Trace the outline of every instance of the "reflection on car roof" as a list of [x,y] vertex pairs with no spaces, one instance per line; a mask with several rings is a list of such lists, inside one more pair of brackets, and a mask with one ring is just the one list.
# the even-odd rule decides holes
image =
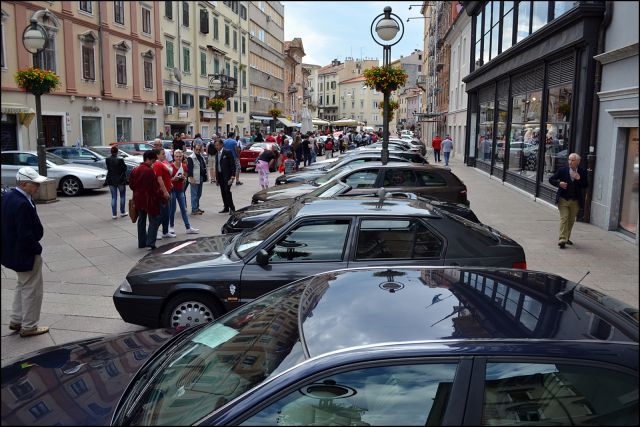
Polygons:
[[397,215],[426,217],[427,216],[437,218],[442,217],[434,212],[432,208],[428,203],[418,200],[394,199],[386,198],[381,205],[376,197],[359,198],[355,196],[352,198],[343,196],[338,198],[332,198],[307,200],[302,208],[298,211],[297,216],[335,215],[360,215],[393,216]]

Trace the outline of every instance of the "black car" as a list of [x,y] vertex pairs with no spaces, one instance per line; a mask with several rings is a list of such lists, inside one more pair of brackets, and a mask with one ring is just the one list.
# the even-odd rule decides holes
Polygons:
[[332,271],[294,282],[256,300],[211,323],[183,331],[149,330],[91,339],[49,348],[22,357],[2,367],[2,425],[15,425],[497,425],[638,425],[638,310],[590,288],[555,275],[532,271],[472,268],[385,267]]
[[342,199],[319,199],[294,205],[253,229],[244,233],[201,238],[165,245],[154,250],[139,261],[127,275],[125,281],[113,296],[115,306],[124,321],[152,327],[165,326],[171,327],[188,326],[210,321],[227,311],[291,281],[324,271],[343,268],[385,264],[412,265],[418,262],[427,265],[470,265],[526,268],[525,252],[518,243],[490,227],[468,221],[456,215],[447,215],[430,209],[429,205],[418,200],[367,200],[346,198]]
[[432,165],[419,165],[408,162],[391,162],[385,165],[375,160],[364,164],[347,164],[308,182],[297,182],[275,186],[255,192],[252,197],[252,203],[261,203],[267,201],[291,198],[306,194],[336,179],[340,180],[351,186],[353,194],[369,194],[374,189],[378,189],[382,187],[391,192],[411,192],[452,202],[469,204],[467,197],[467,189],[465,185],[450,169]]
[[[241,232],[253,228],[270,219],[283,210],[289,208],[295,203],[299,203],[316,198],[340,197],[379,198],[378,191],[368,194],[363,194],[353,197],[350,192],[352,188],[339,180],[330,185],[321,187],[306,195],[299,196],[292,200],[286,199],[251,205],[236,210],[222,227],[222,234]],[[460,216],[472,222],[481,223],[474,212],[467,206],[463,204],[443,201],[406,192],[394,192],[385,194],[385,199],[402,199],[419,200],[431,205],[430,210],[440,209]]]

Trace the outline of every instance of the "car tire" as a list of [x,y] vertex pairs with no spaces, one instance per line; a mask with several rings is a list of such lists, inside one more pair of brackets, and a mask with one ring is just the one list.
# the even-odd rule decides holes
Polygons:
[[72,176],[68,176],[63,178],[60,182],[60,189],[65,196],[72,197],[78,196],[82,192],[83,188],[81,181],[77,178]]
[[223,310],[218,302],[212,297],[200,292],[182,292],[170,299],[166,305],[162,315],[161,322],[163,327],[174,328],[182,327],[187,328],[212,321],[223,314]]

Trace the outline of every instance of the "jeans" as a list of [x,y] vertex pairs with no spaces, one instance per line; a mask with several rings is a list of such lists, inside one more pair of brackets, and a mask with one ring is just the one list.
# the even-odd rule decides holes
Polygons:
[[202,183],[198,184],[193,184],[192,182],[191,187],[191,212],[193,213],[197,213],[199,209],[199,203],[202,193]]
[[117,215],[117,197],[119,191],[120,197],[120,213],[123,214],[125,213],[126,187],[125,185],[109,185],[110,190],[111,194],[111,203],[112,215],[115,216]]
[[162,226],[162,231],[163,235],[168,233],[169,221],[169,217],[170,201],[168,200],[163,204],[161,204],[160,209],[160,222]]
[[191,229],[190,224],[188,219],[186,203],[186,198],[184,190],[178,190],[172,189],[171,192],[170,206],[169,219],[169,223],[170,227],[174,228],[174,220],[176,209],[176,205],[179,205],[180,210],[184,224],[187,229]]
[[450,152],[443,152],[445,164],[445,166],[448,166],[450,154]]
[[440,156],[440,150],[438,149],[434,149],[434,160],[435,162],[439,162],[441,161]]
[[146,226],[147,214],[147,210],[138,209],[137,232],[138,230],[138,247],[142,248],[151,246],[155,246],[158,231],[160,224],[160,215],[153,216],[149,214],[149,221],[148,230]]

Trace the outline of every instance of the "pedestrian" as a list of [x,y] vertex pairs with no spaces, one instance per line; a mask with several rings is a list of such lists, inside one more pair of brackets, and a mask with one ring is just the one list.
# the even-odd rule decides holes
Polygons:
[[235,151],[236,155],[235,157],[236,177],[235,182],[236,180],[236,185],[241,185],[243,184],[240,180],[241,165],[240,160],[240,155],[243,148],[243,146],[240,138],[238,134],[235,138],[236,140],[236,144]]
[[441,147],[445,162],[445,166],[449,165],[450,154],[453,149],[453,142],[448,134],[445,138],[441,143]]
[[259,156],[256,163],[256,168],[259,174],[259,183],[262,189],[266,189],[269,187],[269,183],[268,179],[270,170],[273,167],[278,154],[277,145],[273,144],[270,149],[265,149]]
[[233,213],[235,208],[230,187],[233,183],[235,172],[235,164],[232,153],[224,147],[222,140],[218,139],[216,142],[217,155],[216,153],[216,181],[220,188],[223,202],[223,209],[218,213]]
[[238,143],[235,138],[233,132],[230,132],[227,137],[223,142],[223,147],[227,150],[232,154],[235,166],[235,177],[236,185],[242,185],[243,183],[239,181],[240,169],[240,150],[238,146]]
[[125,211],[126,189],[126,175],[127,167],[123,159],[118,156],[118,146],[111,146],[111,156],[106,158],[105,161],[107,169],[107,174],[105,184],[109,186],[111,195],[111,201],[112,219],[117,219],[117,198],[119,192],[120,198],[120,215],[123,217],[129,214]]
[[215,147],[215,136],[207,145],[207,168],[208,174],[210,178],[210,183],[215,183],[215,155],[217,151]]
[[168,161],[172,161],[172,149],[165,148],[164,149],[162,140],[158,138],[155,138],[153,144],[153,148],[155,149],[164,151],[165,155],[165,159]]
[[[190,225],[187,213],[185,190],[187,178],[187,163],[184,159],[184,153],[180,150],[174,150],[174,160],[170,165],[170,171],[172,187],[170,194],[169,232],[176,234],[174,228],[175,220],[176,205],[179,206],[183,222],[186,230],[186,234],[197,234],[199,229],[195,228]],[[215,154],[209,157],[215,162]]]
[[432,146],[434,153],[434,161],[436,162],[440,162],[441,160],[440,153],[442,140],[439,135],[436,135],[432,140]]
[[43,296],[42,255],[42,247],[39,241],[43,238],[44,230],[40,220],[32,197],[37,193],[41,185],[47,178],[38,174],[35,170],[29,167],[23,167],[18,170],[16,177],[17,187],[13,190],[8,192],[2,199],[1,225],[2,237],[2,247],[1,264],[7,268],[16,271],[17,280],[9,324],[9,330],[18,331],[21,337],[25,337],[44,334],[48,332],[50,328],[43,326],[38,326],[39,322]]
[[344,132],[341,139],[340,150],[340,154],[344,154],[344,153],[347,149],[348,146],[350,142],[349,136],[347,132]]
[[184,152],[185,146],[185,142],[177,136],[173,139],[173,141],[172,146],[174,150],[178,150],[178,149]]
[[329,158],[329,154],[332,159],[333,157],[333,138],[329,135],[325,140],[325,158]]
[[284,174],[290,174],[294,172],[295,164],[295,160],[290,157],[291,156],[286,155],[285,154],[283,163],[284,169]]
[[176,234],[170,231],[169,226],[170,197],[170,193],[172,186],[169,164],[166,160],[165,151],[156,149],[158,158],[156,162],[153,163],[152,168],[156,176],[163,198],[160,205],[160,221],[162,228],[162,234],[158,234],[157,239],[176,237]]
[[303,166],[307,166],[310,162],[311,158],[311,149],[310,145],[309,134],[307,133],[302,140],[303,158]]
[[[143,162],[139,165],[131,172],[129,180],[129,186],[133,192],[133,199],[138,215],[137,223],[138,243],[138,248],[143,248],[156,249],[157,234],[160,224],[160,206],[163,196],[159,186],[158,181],[152,167],[153,163],[157,160],[157,151],[155,150],[148,150],[143,153]],[[147,229],[147,215],[149,219],[149,224]]]
[[296,135],[296,136],[292,145],[292,149],[294,157],[295,163],[295,171],[299,170],[299,165],[303,158],[303,154],[302,141],[300,135]]
[[264,139],[262,133],[258,130],[255,135],[254,141],[252,142],[264,142]]
[[188,172],[187,170],[188,181],[191,188],[190,192],[191,196],[191,215],[202,215],[205,211],[201,209],[199,204],[202,193],[202,189],[203,185],[207,180],[206,162],[202,154],[203,148],[202,143],[196,143],[194,146],[194,152],[187,158]]
[[319,151],[319,147],[317,146],[316,139],[313,133],[312,132],[309,136],[310,157],[309,165],[310,164],[315,163],[317,158],[317,154]]
[[577,153],[573,153],[568,156],[568,166],[559,168],[549,179],[549,183],[558,188],[556,195],[556,201],[560,216],[560,221],[558,245],[562,250],[567,245],[574,245],[570,239],[573,226],[579,211],[584,205],[584,191],[588,186],[588,177],[585,169],[579,166],[581,158]]

